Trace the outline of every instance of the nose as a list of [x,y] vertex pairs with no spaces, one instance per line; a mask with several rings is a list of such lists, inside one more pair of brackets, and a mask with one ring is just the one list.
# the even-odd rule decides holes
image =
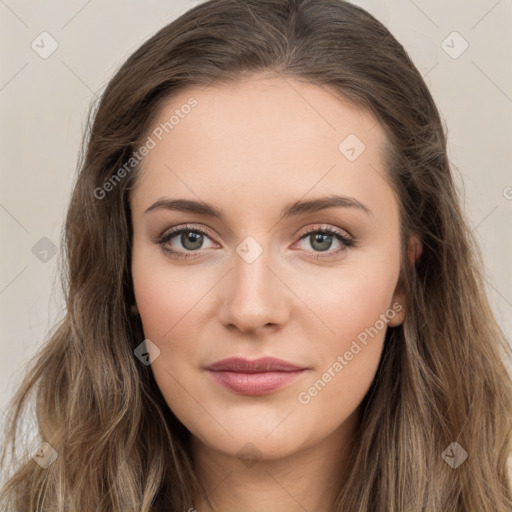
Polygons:
[[290,312],[290,301],[293,294],[289,291],[284,282],[270,255],[270,251],[266,249],[254,261],[248,262],[237,253],[233,253],[233,267],[224,280],[224,284],[221,289],[221,302],[218,314],[219,321],[228,329],[237,329],[243,333],[259,334],[270,329],[276,330],[282,327],[288,319]]

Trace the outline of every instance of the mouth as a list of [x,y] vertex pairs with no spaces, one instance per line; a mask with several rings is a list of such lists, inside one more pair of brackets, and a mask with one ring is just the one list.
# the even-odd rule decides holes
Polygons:
[[290,383],[307,371],[307,368],[303,367],[275,358],[266,357],[252,361],[241,358],[232,358],[221,360],[205,368],[216,383],[236,393],[251,396],[255,396],[267,394],[282,388]]

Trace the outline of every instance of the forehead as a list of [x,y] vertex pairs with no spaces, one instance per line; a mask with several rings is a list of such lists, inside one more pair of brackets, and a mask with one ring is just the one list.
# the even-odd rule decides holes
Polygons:
[[313,196],[333,192],[355,195],[370,201],[387,187],[382,152],[387,142],[384,130],[371,114],[347,101],[332,89],[281,76],[256,75],[231,84],[217,84],[189,87],[170,97],[158,111],[147,134],[155,143],[143,161],[134,191],[135,201],[146,204],[150,199],[172,193],[213,201],[238,194],[239,199],[261,207],[261,201],[294,199],[309,194]]

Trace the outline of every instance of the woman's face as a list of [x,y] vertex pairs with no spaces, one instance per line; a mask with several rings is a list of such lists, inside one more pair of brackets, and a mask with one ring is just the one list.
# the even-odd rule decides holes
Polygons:
[[[381,153],[386,141],[383,129],[370,115],[343,102],[323,88],[290,78],[254,76],[236,84],[191,88],[175,96],[163,107],[145,141],[148,151],[130,200],[133,226],[132,271],[136,301],[146,336],[161,351],[150,367],[172,412],[203,444],[232,457],[254,450],[257,457],[272,459],[310,448],[346,429],[373,381],[382,351],[386,328],[401,323],[404,312],[401,297],[395,292],[400,268],[400,232],[397,200],[386,180]],[[229,366],[230,371],[207,371],[207,366],[233,356],[251,361],[263,357],[279,358],[301,369],[291,373],[267,366],[251,374]],[[174,229],[185,229],[184,233],[169,233]]]

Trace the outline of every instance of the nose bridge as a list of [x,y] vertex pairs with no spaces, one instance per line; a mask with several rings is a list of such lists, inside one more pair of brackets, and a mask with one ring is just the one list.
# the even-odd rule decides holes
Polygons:
[[[271,269],[273,259],[269,243],[260,242],[249,236],[238,245],[233,256],[233,269],[230,274],[221,309],[223,317],[222,319],[225,324],[233,324],[243,331],[253,330],[270,323],[275,324],[282,322],[285,303],[282,284]],[[267,242],[271,237],[266,237]]]

